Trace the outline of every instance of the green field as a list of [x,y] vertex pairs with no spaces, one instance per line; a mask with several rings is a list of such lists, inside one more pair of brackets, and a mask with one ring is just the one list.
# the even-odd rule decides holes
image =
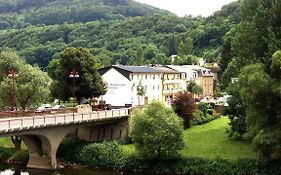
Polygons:
[[[185,148],[180,152],[183,157],[189,157],[187,158],[197,157],[211,159],[220,158],[230,160],[235,160],[245,158],[256,159],[257,155],[252,149],[250,145],[242,141],[236,141],[228,137],[226,130],[229,127],[228,124],[229,121],[228,118],[220,118],[206,124],[193,127],[184,131],[184,136]],[[126,153],[133,154],[135,150],[135,148],[133,144],[129,145],[124,145],[123,149]]]
[[228,124],[229,121],[228,118],[223,117],[203,125],[193,127],[184,131],[184,141],[186,146],[181,153],[184,157],[199,157],[212,159],[215,158],[221,158],[231,160],[235,160],[241,158],[251,158],[255,159],[257,156],[255,152],[253,152],[251,145],[248,144],[242,141],[237,141],[232,139],[227,136],[226,129],[229,127]]

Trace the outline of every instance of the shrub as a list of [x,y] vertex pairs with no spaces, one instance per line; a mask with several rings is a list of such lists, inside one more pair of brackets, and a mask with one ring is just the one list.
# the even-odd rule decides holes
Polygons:
[[151,104],[147,105],[147,107],[141,111],[142,110],[134,110],[131,118],[130,119],[130,135],[135,143],[137,151],[142,158],[147,159],[168,159],[172,158],[176,156],[178,151],[182,149],[184,145],[183,140],[183,123],[181,119],[175,113],[172,108],[168,108],[163,104],[154,100]]
[[118,161],[122,160],[121,159],[122,155],[122,151],[119,145],[115,140],[114,142],[110,142],[98,143],[90,144],[86,146],[83,147],[83,148],[79,154],[79,158],[81,162],[92,167],[97,167],[102,168],[100,167],[109,168],[118,168],[120,163],[123,163]]
[[14,161],[12,162],[16,162],[27,163],[28,162],[29,154],[27,150],[21,150],[23,151],[18,151],[13,154],[9,159],[10,160]]
[[211,108],[210,107],[208,103],[198,103],[197,108],[204,113],[206,113],[207,109]]
[[213,109],[207,109],[206,112],[206,114],[213,115],[214,111]]
[[184,121],[184,126],[185,128],[189,128],[191,125],[192,115],[194,111],[196,106],[195,105],[195,101],[193,98],[191,93],[185,92],[181,92],[177,93],[174,100],[172,104],[173,108],[178,116],[182,117]]
[[265,161],[276,161],[281,160],[281,149],[280,145],[281,141],[280,128],[277,126],[275,126],[275,128],[268,129],[266,130],[262,130],[257,134],[253,140],[253,144],[255,149],[258,150],[259,156],[260,156],[260,160]]
[[15,152],[14,148],[8,148],[0,147],[0,160],[5,161],[9,159]]
[[217,118],[216,116],[211,115],[207,113],[205,114],[201,111],[200,110],[196,110],[193,115],[192,125],[200,125],[213,120]]

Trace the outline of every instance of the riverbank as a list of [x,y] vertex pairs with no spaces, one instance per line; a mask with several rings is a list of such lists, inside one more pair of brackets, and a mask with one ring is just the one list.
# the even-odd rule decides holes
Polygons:
[[[135,153],[129,152],[124,151],[121,145],[116,142],[106,142],[108,143],[103,143],[86,145],[82,147],[74,149],[75,155],[68,155],[63,158],[70,159],[67,161],[75,162],[82,165],[95,169],[111,169],[115,171],[126,172],[136,172],[144,174],[207,174],[214,174],[218,175],[233,174],[243,174],[276,175],[280,173],[281,171],[280,165],[276,164],[264,165],[260,164],[254,159],[247,159],[229,160],[218,158],[213,159],[201,158],[197,158],[183,157],[180,155],[176,158],[168,160],[144,160],[138,157]],[[110,154],[114,151],[114,155]]]
[[[144,160],[138,157],[134,144],[120,144],[117,142],[113,142],[89,144],[78,141],[67,140],[60,146],[58,157],[70,162],[75,162],[92,168],[111,169],[123,171],[141,172],[148,173],[183,174],[267,174],[279,174],[281,171],[278,164],[263,165],[258,163],[256,160],[257,156],[249,144],[242,141],[236,141],[228,138],[226,131],[228,124],[228,118],[220,118],[206,124],[193,127],[184,131],[184,141],[186,145],[184,149],[179,154],[176,159],[166,160]],[[75,149],[69,150],[70,147]]]
[[[257,156],[249,144],[239,141],[235,141],[228,138],[225,131],[228,126],[228,118],[220,118],[206,124],[193,127],[184,131],[183,136],[184,136],[185,148],[180,152],[176,158],[169,160],[144,160],[139,157],[133,144],[123,144],[116,141],[112,142],[96,143],[88,143],[77,140],[65,139],[59,148],[57,156],[59,160],[62,160],[62,165],[66,167],[70,167],[74,165],[89,167],[93,169],[110,169],[114,171],[127,172],[159,173],[172,174],[267,174],[279,174],[281,171],[280,165],[276,164],[265,165],[259,164],[256,160]],[[0,149],[0,159],[2,152]],[[11,154],[11,148],[9,148]]]

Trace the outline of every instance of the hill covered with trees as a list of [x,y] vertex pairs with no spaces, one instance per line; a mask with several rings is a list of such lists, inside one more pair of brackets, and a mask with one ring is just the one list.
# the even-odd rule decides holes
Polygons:
[[[58,53],[68,46],[88,48],[94,56],[104,66],[117,63],[124,64],[147,64],[151,63],[170,64],[171,62],[170,56],[175,54],[184,55],[194,55],[204,57],[210,62],[217,60],[220,56],[225,35],[231,33],[231,29],[240,21],[238,14],[239,6],[237,2],[232,3],[224,7],[212,16],[207,18],[186,16],[188,17],[178,17],[170,13],[131,1],[113,1],[83,0],[80,6],[69,8],[78,2],[74,0],[70,1],[65,1],[45,0],[35,6],[34,4],[25,7],[19,6],[13,10],[10,6],[10,12],[26,17],[33,12],[32,19],[38,18],[43,25],[38,26],[30,25],[20,29],[14,29],[0,30],[0,47],[4,48],[8,47],[15,50],[31,64],[38,64],[42,67],[46,67],[51,60],[57,57]],[[125,12],[126,7],[130,7],[134,4],[137,9],[146,9],[144,13],[138,14],[139,10],[132,10],[131,15],[123,13],[123,17],[115,19],[111,18],[101,20],[87,19],[91,22],[86,22],[86,17],[81,17],[81,20],[73,21],[73,24],[69,24],[67,19],[75,19],[74,17],[62,18],[64,13],[54,11],[58,10],[69,9],[70,15],[78,10],[84,10],[83,5],[89,3],[96,3],[100,6],[88,5],[89,8],[100,7],[110,7],[111,12],[117,9],[121,12]],[[48,9],[48,15],[44,17],[38,13],[44,9]],[[181,63],[188,63],[192,62],[192,58],[188,57]],[[56,13],[56,18],[51,18],[51,12]],[[139,17],[125,18],[125,16],[135,16]],[[96,12],[96,10],[87,10],[91,12]],[[54,22],[61,17],[61,21]],[[58,23],[53,26],[48,24]],[[19,0],[10,2],[21,2]],[[187,46],[190,50],[186,51]],[[49,19],[52,23],[47,22]],[[113,4],[118,3],[119,5]]]
[[51,25],[55,24],[87,22],[96,20],[100,20],[123,19],[127,17],[143,16],[148,15],[158,14],[163,15],[172,15],[172,13],[167,11],[152,7],[144,4],[138,3],[132,0],[0,0],[0,29],[19,28],[23,28],[32,25]]

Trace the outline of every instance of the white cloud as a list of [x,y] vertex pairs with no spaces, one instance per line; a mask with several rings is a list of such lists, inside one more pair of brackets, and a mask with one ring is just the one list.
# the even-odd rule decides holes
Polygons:
[[220,9],[222,6],[234,1],[236,0],[134,0],[136,1],[154,6],[159,8],[168,10],[178,15],[179,16],[189,15],[198,16],[196,15],[208,16],[212,14],[214,12]]

